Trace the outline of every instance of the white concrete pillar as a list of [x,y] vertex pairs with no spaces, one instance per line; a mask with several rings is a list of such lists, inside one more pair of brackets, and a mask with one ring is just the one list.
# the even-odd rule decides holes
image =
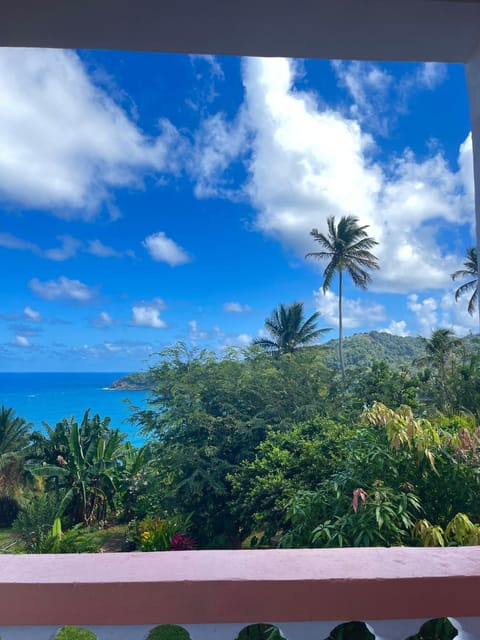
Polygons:
[[[467,87],[469,99],[471,127],[472,135],[473,157],[474,176],[475,198],[476,227],[477,249],[477,256],[480,256],[480,45],[475,54],[466,65],[466,73]],[[478,308],[480,322],[480,294]]]
[[38,627],[34,626],[25,626],[23,627],[0,627],[0,636],[1,640],[26,640],[27,638],[30,640],[53,640],[60,628],[57,626],[42,626]]
[[146,640],[151,629],[155,628],[151,625],[114,626],[106,626],[88,626],[82,627],[91,631],[95,634],[96,640]]
[[333,629],[341,623],[340,621],[322,621],[320,622],[307,622],[285,623],[275,623],[282,635],[286,640],[322,640],[328,637]]
[[239,634],[244,627],[248,626],[248,623],[224,623],[222,624],[190,624],[182,625],[183,628],[189,633],[191,640],[236,640]]
[[480,636],[480,618],[476,617],[476,618],[471,617],[469,618],[448,618],[452,624],[458,631],[457,640],[477,640]]
[[366,621],[366,625],[370,632],[374,634],[376,640],[402,640],[418,633],[421,627],[427,620],[422,619],[406,619],[402,620],[386,620]]

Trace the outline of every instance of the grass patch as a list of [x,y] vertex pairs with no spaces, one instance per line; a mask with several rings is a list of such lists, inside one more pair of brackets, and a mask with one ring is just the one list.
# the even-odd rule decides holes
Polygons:
[[[121,552],[127,526],[126,524],[112,526],[104,529],[87,528],[84,530],[80,530],[80,534],[78,537],[78,542],[81,547],[86,547],[101,550],[105,552]],[[21,542],[16,543],[17,537],[11,528],[0,528],[0,553],[12,553],[25,552]]]
[[84,531],[80,530],[80,534],[78,540],[81,543],[90,546],[92,546],[107,552],[120,552],[125,535],[127,525],[121,524],[102,529],[89,528]]
[[11,528],[2,528],[0,531],[0,553],[13,553],[17,552],[20,548],[20,544],[15,544],[16,536]]

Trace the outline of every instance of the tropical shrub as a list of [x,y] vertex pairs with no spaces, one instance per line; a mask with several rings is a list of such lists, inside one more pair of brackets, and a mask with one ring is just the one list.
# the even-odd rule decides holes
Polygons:
[[291,524],[290,528],[283,536],[280,542],[281,547],[334,547],[389,546],[407,544],[411,541],[412,530],[421,508],[420,501],[407,486],[398,491],[384,485],[381,481],[377,481],[370,486],[350,488],[348,481],[341,482],[329,480],[317,492],[301,492],[292,499],[287,510],[287,517]]
[[195,545],[195,541],[184,532],[188,527],[188,523],[180,518],[152,516],[148,516],[138,524],[137,533],[140,551],[192,550]]
[[133,418],[149,436],[155,436],[155,467],[161,481],[154,482],[157,511],[173,511],[192,516],[192,533],[202,547],[230,547],[240,544],[241,514],[232,510],[232,488],[229,477],[243,462],[253,460],[258,445],[263,441],[268,430],[289,430],[295,423],[312,419],[323,412],[323,402],[328,374],[317,351],[305,349],[273,358],[258,347],[239,352],[230,352],[222,359],[212,352],[187,349],[182,343],[161,352],[162,361],[150,370],[154,387],[146,410],[136,410]]
[[163,489],[163,477],[157,467],[158,461],[154,444],[149,443],[137,449],[128,442],[124,444],[121,460],[121,464],[118,475],[116,501],[120,512],[119,519],[123,521],[140,520],[153,513],[159,513],[162,509]]
[[61,506],[61,496],[54,493],[47,493],[34,496],[29,499],[13,524],[13,529],[15,533],[21,541],[23,546],[27,552],[36,553],[40,553],[44,541],[49,535],[51,531],[55,520],[59,515]]
[[35,551],[37,553],[55,554],[76,553],[97,553],[101,547],[98,544],[84,537],[85,530],[83,528],[81,523],[63,533],[60,517],[54,520],[52,528],[42,540]]
[[251,461],[244,461],[228,478],[232,485],[232,510],[237,516],[242,533],[246,535],[254,531],[263,531],[266,538],[272,538],[283,525],[287,504],[299,490],[313,490],[336,471],[346,455],[350,440],[356,431],[352,428],[342,423],[318,417],[306,422],[294,425],[288,430],[269,429],[265,439],[257,448],[255,459]]
[[457,513],[446,526],[444,530],[440,525],[433,525],[426,519],[419,520],[416,524],[414,530],[414,536],[420,539],[423,546],[471,546],[480,544],[480,525],[472,523],[468,516],[462,513]]
[[106,520],[108,507],[114,512],[118,477],[121,469],[124,437],[120,432],[109,427],[109,418],[102,420],[97,414],[91,418],[87,410],[80,425],[72,418],[58,423],[54,430],[47,426],[47,436],[36,434],[36,452],[30,465],[31,474],[47,479],[46,489],[54,490],[65,489],[63,497],[64,504],[62,510],[73,524],[80,523],[90,525]]
[[385,361],[376,361],[368,368],[358,368],[349,373],[348,389],[349,393],[349,403],[361,410],[366,406],[370,406],[375,402],[380,402],[390,407],[396,408],[402,405],[408,405],[412,408],[418,407],[417,395],[418,381],[417,377],[411,374],[405,366],[399,370],[392,369]]
[[480,510],[477,498],[480,482],[480,434],[473,416],[446,416],[437,413],[431,420],[415,418],[411,409],[405,406],[393,411],[380,403],[375,403],[372,408],[364,413],[364,422],[378,429],[377,434],[369,433],[370,438],[375,441],[374,449],[384,454],[377,457],[377,465],[365,451],[355,455],[356,446],[352,447],[352,456],[358,473],[362,475],[375,473],[374,478],[381,478],[393,486],[405,481],[413,486],[425,509],[426,518],[444,527],[458,513],[467,513],[476,520],[480,520]]

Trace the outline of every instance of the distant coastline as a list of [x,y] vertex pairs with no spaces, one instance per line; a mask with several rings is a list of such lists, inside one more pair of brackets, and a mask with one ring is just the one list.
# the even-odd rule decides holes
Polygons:
[[72,417],[80,423],[86,410],[90,409],[90,415],[99,414],[102,418],[109,417],[112,428],[117,429],[126,434],[129,441],[136,446],[142,446],[146,439],[137,433],[137,427],[130,422],[131,414],[130,403],[141,408],[146,407],[148,391],[140,389],[109,391],[113,382],[129,375],[124,371],[116,372],[0,372],[0,398],[5,407],[14,409],[16,415],[23,418],[37,430],[44,431],[44,423],[53,427],[64,418],[68,420]]
[[112,382],[109,388],[110,390],[131,391],[147,391],[153,389],[153,382],[151,374],[148,372],[137,372],[135,373],[128,374]]

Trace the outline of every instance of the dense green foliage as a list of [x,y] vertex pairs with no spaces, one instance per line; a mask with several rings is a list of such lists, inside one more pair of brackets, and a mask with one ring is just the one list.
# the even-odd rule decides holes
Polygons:
[[[71,417],[36,433],[10,410],[4,408],[0,425],[0,453],[16,472],[3,482],[0,498],[9,522],[21,508],[14,528],[27,550],[82,548],[74,527],[101,527],[116,522],[129,524],[125,548],[153,549],[258,546],[315,546],[423,544],[451,544],[477,536],[480,438],[478,427],[480,400],[480,351],[476,339],[460,341],[446,329],[439,329],[428,339],[415,339],[421,355],[411,360],[410,367],[392,368],[383,360],[349,369],[345,382],[326,362],[323,347],[279,348],[273,353],[259,346],[219,354],[178,344],[163,350],[147,374],[152,386],[147,408],[133,408],[132,420],[141,427],[149,442],[139,449],[126,442],[118,429],[112,428],[108,420],[86,413],[80,423]],[[411,347],[386,334],[357,335],[405,358]],[[459,522],[466,532],[462,538],[451,533]]]
[[246,534],[251,533],[252,527],[271,537],[281,528],[289,501],[299,491],[313,487],[333,474],[341,462],[343,454],[354,434],[354,430],[346,425],[326,418],[317,417],[309,421],[300,423],[287,430],[269,429],[264,441],[258,446],[253,460],[243,462],[236,471],[229,476],[233,491],[233,509],[237,516],[242,531]]
[[328,372],[322,365],[320,355],[313,351],[305,350],[273,358],[258,348],[241,353],[230,352],[223,359],[211,352],[187,349],[182,343],[161,353],[161,364],[151,370],[157,384],[147,410],[136,410],[135,419],[156,442],[155,449],[162,486],[157,486],[157,496],[164,509],[181,511],[192,516],[193,535],[206,546],[238,544],[239,522],[232,514],[232,486],[227,477],[245,461],[253,459],[256,448],[264,439],[269,428],[288,430],[295,424],[312,418],[322,411],[322,399],[325,394]]
[[[83,552],[100,548],[85,533],[120,521],[126,529],[124,549],[153,550],[238,547],[310,547],[480,544],[480,351],[478,338],[458,339],[447,329],[438,329],[428,338],[400,338],[383,333],[361,334],[345,340],[346,371],[344,381],[338,374],[337,362],[328,355],[333,346],[290,346],[279,342],[273,353],[260,345],[219,354],[178,344],[161,352],[147,374],[151,390],[147,409],[133,408],[132,418],[149,440],[143,448],[133,448],[106,419],[86,413],[82,421],[64,420],[37,433],[11,410],[4,408],[0,424],[0,504],[22,507],[13,528],[24,550],[39,552]],[[445,618],[426,623],[416,639],[442,640],[454,638],[454,630]],[[331,640],[366,640],[371,637],[363,623],[349,622],[332,631]],[[277,631],[266,625],[241,631],[243,640],[273,640]],[[151,636],[178,639],[179,629],[157,630]]]
[[[117,480],[122,464],[121,457],[124,451],[123,438],[119,431],[109,428],[109,418],[103,420],[97,415],[90,418],[87,410],[80,425],[72,418],[58,423],[53,429],[46,424],[47,435],[39,433],[34,434],[34,444],[29,469],[34,476],[46,478],[47,486],[57,492],[64,490],[62,510],[75,523],[92,524],[106,519],[108,508],[114,509],[114,500],[117,490]],[[36,458],[40,464],[34,463]]]
[[[158,477],[153,482],[155,497],[151,504],[157,512],[165,511],[191,517],[192,530],[201,547],[234,546],[241,543],[269,545],[284,533],[283,544],[307,544],[308,536],[284,536],[287,532],[298,529],[298,504],[310,496],[316,507],[316,527],[328,520],[339,523],[344,518],[342,544],[419,544],[413,537],[414,522],[424,519],[443,528],[459,512],[468,514],[474,522],[480,518],[476,505],[477,467],[469,460],[462,464],[458,456],[476,456],[476,417],[479,405],[480,373],[475,342],[466,347],[444,331],[438,331],[427,341],[419,339],[424,354],[408,369],[393,370],[384,362],[375,362],[371,367],[350,369],[347,388],[323,362],[321,348],[305,348],[274,357],[253,348],[220,356],[207,351],[189,350],[181,343],[160,353],[160,365],[152,367],[151,374],[155,384],[148,409],[135,411],[135,419],[153,440]],[[428,460],[418,461],[412,448],[393,449],[386,432],[361,420],[365,408],[380,402],[394,409],[408,404],[409,409],[402,420],[431,417],[422,433],[437,440],[427,454],[435,457],[435,469]],[[360,488],[367,497],[359,516],[351,509],[352,493]],[[338,537],[329,524],[330,543],[326,534],[315,539],[315,544],[339,544]],[[470,439],[470,453],[453,448],[450,441],[466,440]]]
[[[421,337],[399,336],[384,332],[372,331],[367,333],[360,333],[343,338],[344,356],[350,380],[351,374],[351,369],[356,367],[369,368],[376,362],[385,362],[390,369],[397,370],[404,368],[411,368],[413,362],[425,356],[425,343]],[[334,370],[338,367],[338,339],[332,339],[319,346],[314,346],[310,348],[320,350],[324,364]],[[150,372],[142,372],[125,376],[114,383],[112,387],[119,385],[128,388],[130,383],[134,386],[138,380],[141,385],[141,380],[148,379],[148,388],[154,391],[154,383]],[[473,335],[460,339],[468,354],[475,348],[473,344],[476,339]]]
[[[149,442],[135,449],[108,420],[86,413],[79,423],[72,418],[35,432],[9,409],[3,408],[0,421],[0,513],[17,515],[13,531],[23,551],[45,553],[97,551],[103,542],[91,538],[89,533],[118,522],[127,528],[123,549],[152,550],[255,547],[311,547],[480,544],[480,424],[480,352],[478,339],[459,340],[445,328],[434,331],[429,339],[401,339],[381,333],[364,334],[345,341],[345,354],[356,353],[360,363],[377,353],[393,355],[403,366],[390,366],[384,359],[349,368],[343,381],[335,365],[330,366],[325,347],[278,348],[273,353],[259,345],[219,354],[178,344],[162,351],[148,373],[151,389],[147,408],[133,408],[132,421],[140,426]],[[332,640],[365,640],[371,636],[362,623],[352,622],[339,626],[330,636]],[[434,640],[454,638],[450,624],[442,619],[425,624],[419,637]],[[267,625],[242,631],[244,640],[273,640],[276,631]],[[176,640],[178,628],[167,631]]]

